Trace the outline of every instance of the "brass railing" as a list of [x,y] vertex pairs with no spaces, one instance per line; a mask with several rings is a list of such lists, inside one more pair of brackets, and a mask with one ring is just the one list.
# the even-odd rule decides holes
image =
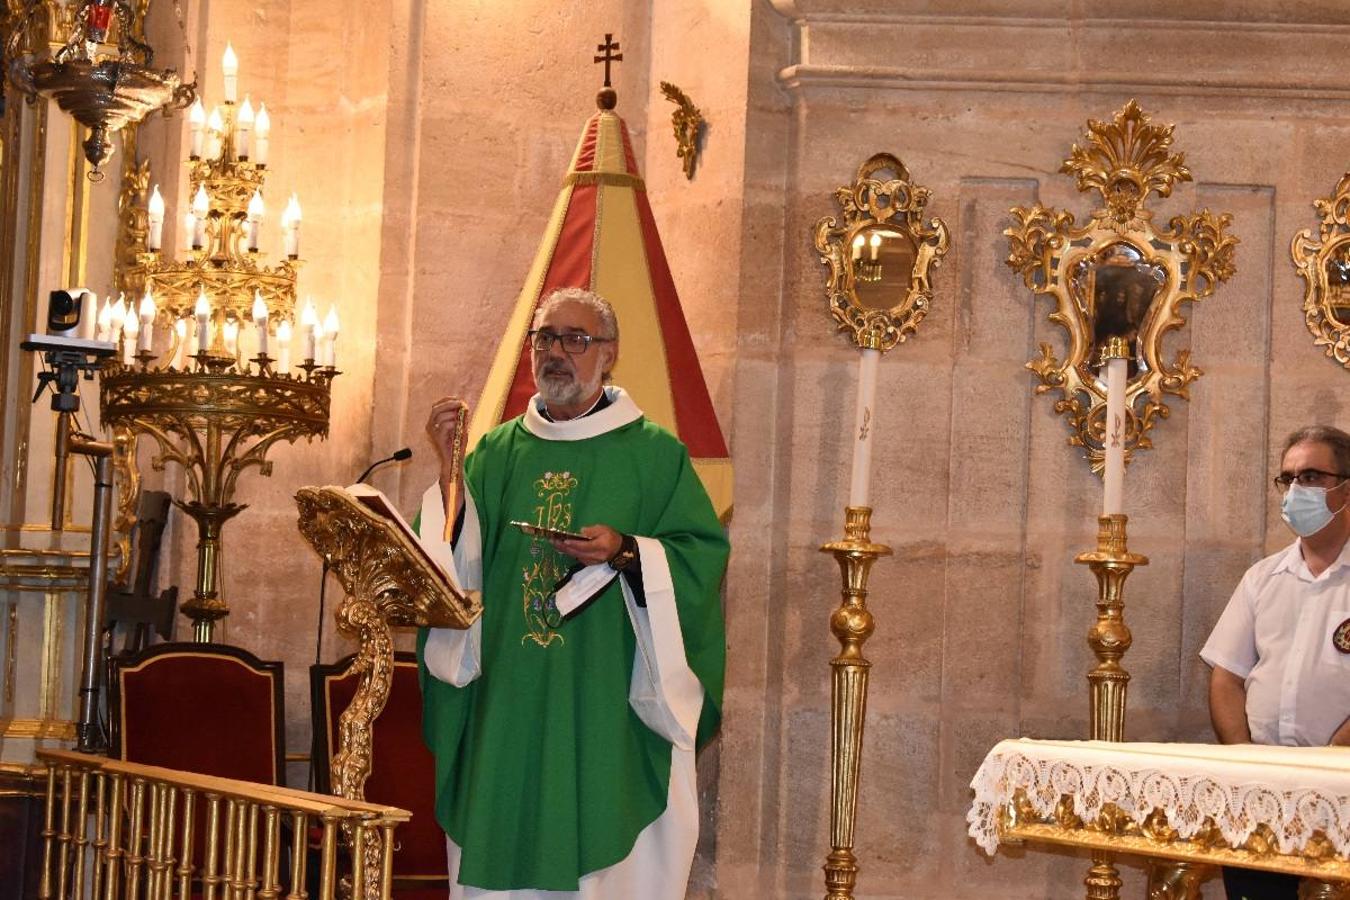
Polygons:
[[[405,810],[330,796],[137,764],[72,752],[39,750],[38,757],[48,768],[40,900],[187,900],[198,895],[204,900],[308,900],[311,857],[317,869],[315,900],[335,900],[341,880],[355,900],[388,900],[391,890],[394,828],[411,817]],[[350,871],[341,871],[338,860],[339,832],[348,830],[356,852],[348,854]],[[383,848],[373,862],[378,868],[378,879],[367,878],[365,846],[374,843]]]

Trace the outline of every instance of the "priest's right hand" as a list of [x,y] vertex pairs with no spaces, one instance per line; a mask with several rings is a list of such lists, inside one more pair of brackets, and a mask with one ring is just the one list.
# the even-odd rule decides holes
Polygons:
[[[459,464],[462,460],[456,460],[454,450],[459,433],[461,421],[467,421],[468,406],[465,402],[455,397],[443,397],[432,405],[426,428],[427,433],[436,449],[440,463],[439,479],[443,496],[451,496],[450,488],[460,477]],[[451,516],[456,511],[450,511]]]

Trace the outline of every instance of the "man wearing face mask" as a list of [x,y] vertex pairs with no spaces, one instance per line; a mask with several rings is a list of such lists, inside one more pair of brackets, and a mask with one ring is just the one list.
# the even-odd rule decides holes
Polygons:
[[[1350,434],[1332,426],[1313,426],[1300,429],[1288,437],[1275,485],[1283,493],[1282,517],[1298,538],[1292,545],[1252,566],[1243,577],[1200,655],[1212,668],[1209,692],[1211,722],[1221,744],[1251,743],[1290,746],[1350,745]],[[1298,900],[1298,879],[1293,876],[1239,869],[1224,869],[1224,880],[1229,900]]]

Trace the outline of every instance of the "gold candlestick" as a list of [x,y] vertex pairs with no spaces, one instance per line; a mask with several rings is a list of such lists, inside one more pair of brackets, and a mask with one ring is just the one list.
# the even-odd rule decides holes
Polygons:
[[[1120,514],[1100,516],[1097,549],[1077,555],[1075,562],[1089,566],[1098,582],[1097,618],[1086,639],[1098,662],[1088,673],[1090,708],[1090,739],[1123,742],[1129,673],[1119,663],[1132,644],[1131,633],[1123,618],[1123,590],[1125,580],[1136,566],[1147,565],[1148,559],[1142,555],[1130,553],[1127,547],[1127,516]],[[1093,853],[1093,863],[1085,880],[1087,900],[1119,900],[1122,881],[1109,853]]]
[[821,551],[832,553],[840,567],[843,582],[841,604],[830,617],[830,628],[842,647],[832,662],[831,796],[831,850],[824,866],[828,900],[852,900],[858,870],[853,848],[862,743],[870,662],[862,656],[862,646],[874,629],[874,617],[866,607],[867,581],[872,565],[879,557],[892,554],[891,547],[870,542],[870,507],[846,507],[845,539],[823,545]]

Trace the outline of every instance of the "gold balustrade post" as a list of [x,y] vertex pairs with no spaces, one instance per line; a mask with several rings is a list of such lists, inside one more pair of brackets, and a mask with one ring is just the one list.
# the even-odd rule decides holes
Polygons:
[[125,854],[122,845],[122,810],[124,791],[124,776],[120,773],[115,772],[110,775],[111,786],[109,804],[109,830],[108,847],[106,852],[105,891],[104,900],[116,900],[120,897],[119,888],[121,868],[121,860]]
[[279,896],[280,890],[279,876],[280,872],[280,816],[277,807],[270,805],[264,807],[264,844],[263,853],[264,859],[262,881],[258,894],[259,900],[274,900]]
[[41,833],[43,840],[43,854],[41,875],[39,889],[39,900],[52,900],[52,871],[54,842],[57,834],[55,826],[55,802],[57,790],[57,771],[55,765],[49,765],[47,771],[47,788],[45,802],[44,827]]
[[863,657],[863,645],[874,631],[874,618],[866,606],[867,584],[871,567],[879,557],[891,554],[890,547],[870,542],[870,507],[847,507],[844,539],[823,545],[821,551],[833,554],[840,568],[842,580],[841,604],[830,617],[830,629],[840,643],[840,653],[832,660],[831,799],[831,849],[824,866],[827,900],[852,900],[858,871],[853,847],[870,662]]
[[57,839],[59,844],[58,861],[57,897],[63,900],[67,897],[70,844],[71,797],[73,772],[69,766],[63,766],[61,773],[62,794],[61,799],[61,824]]
[[183,792],[183,812],[181,838],[181,855],[176,873],[178,884],[179,900],[191,900],[193,867],[194,817],[196,796],[197,792],[186,788]]
[[140,874],[144,858],[141,854],[146,781],[138,776],[131,781],[131,810],[127,841],[125,892],[126,900],[137,900],[139,895],[141,880]]
[[[1097,617],[1086,638],[1098,662],[1087,674],[1089,688],[1090,739],[1123,742],[1129,675],[1120,662],[1132,643],[1131,633],[1123,618],[1123,594],[1125,581],[1134,568],[1149,563],[1146,557],[1128,552],[1127,543],[1127,516],[1120,514],[1100,516],[1096,549],[1076,556],[1075,562],[1089,566],[1098,583]],[[1121,881],[1111,853],[1093,852],[1093,862],[1085,881],[1087,900],[1119,900]]]
[[307,846],[308,818],[303,812],[292,812],[291,825],[292,834],[291,869],[291,887],[286,900],[309,900],[305,887],[305,870]]
[[95,774],[95,807],[94,839],[91,846],[93,861],[90,897],[96,900],[102,897],[102,878],[107,865],[106,849],[108,845],[107,833],[109,817],[109,811],[106,805],[107,794],[106,777],[102,771]]

